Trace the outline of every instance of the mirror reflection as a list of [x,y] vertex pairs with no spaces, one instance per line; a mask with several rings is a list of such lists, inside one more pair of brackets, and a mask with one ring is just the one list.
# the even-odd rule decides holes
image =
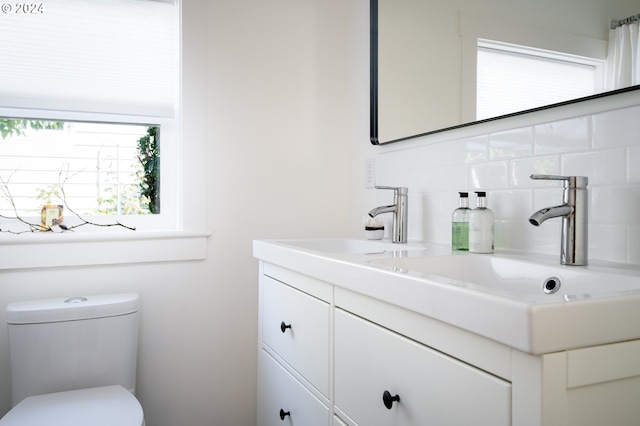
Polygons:
[[637,0],[539,0],[535,2],[515,2],[508,0],[371,0],[371,142],[375,144],[393,142],[536,109],[638,87],[640,71],[631,72],[630,38],[634,36],[637,47],[640,6]]

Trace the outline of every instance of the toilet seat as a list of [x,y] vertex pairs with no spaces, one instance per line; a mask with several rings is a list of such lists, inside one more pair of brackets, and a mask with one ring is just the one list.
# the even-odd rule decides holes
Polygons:
[[14,426],[36,425],[59,426],[144,426],[143,410],[136,398],[127,390],[120,385],[109,386],[83,389],[39,395],[26,398],[9,411],[0,421],[0,426]]

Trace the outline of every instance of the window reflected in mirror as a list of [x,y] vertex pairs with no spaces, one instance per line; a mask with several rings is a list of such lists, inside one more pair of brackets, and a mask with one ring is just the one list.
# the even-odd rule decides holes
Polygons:
[[588,96],[601,92],[604,84],[603,61],[598,59],[516,45],[485,40],[479,40],[477,50],[477,72],[476,121]]

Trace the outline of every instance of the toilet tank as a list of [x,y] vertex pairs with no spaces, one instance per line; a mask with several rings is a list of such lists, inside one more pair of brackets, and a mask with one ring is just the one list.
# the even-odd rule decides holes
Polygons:
[[128,293],[15,302],[7,307],[6,317],[8,326],[11,372],[12,405],[16,405],[26,397],[48,393],[109,385],[120,385],[135,393],[139,313],[139,298],[137,294]]

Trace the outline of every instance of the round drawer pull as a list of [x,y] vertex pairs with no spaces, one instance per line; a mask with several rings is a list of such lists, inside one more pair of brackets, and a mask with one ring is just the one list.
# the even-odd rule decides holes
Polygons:
[[290,412],[288,411],[286,412],[282,409],[280,409],[279,415],[281,420],[284,421],[284,420],[286,416],[290,416]]
[[285,333],[286,329],[291,329],[291,324],[285,324],[284,320],[280,325],[280,330],[281,328],[282,333]]
[[392,396],[390,392],[386,390],[385,390],[383,394],[383,400],[384,404],[387,409],[391,409],[393,405],[393,402],[397,402],[401,401],[399,395]]

